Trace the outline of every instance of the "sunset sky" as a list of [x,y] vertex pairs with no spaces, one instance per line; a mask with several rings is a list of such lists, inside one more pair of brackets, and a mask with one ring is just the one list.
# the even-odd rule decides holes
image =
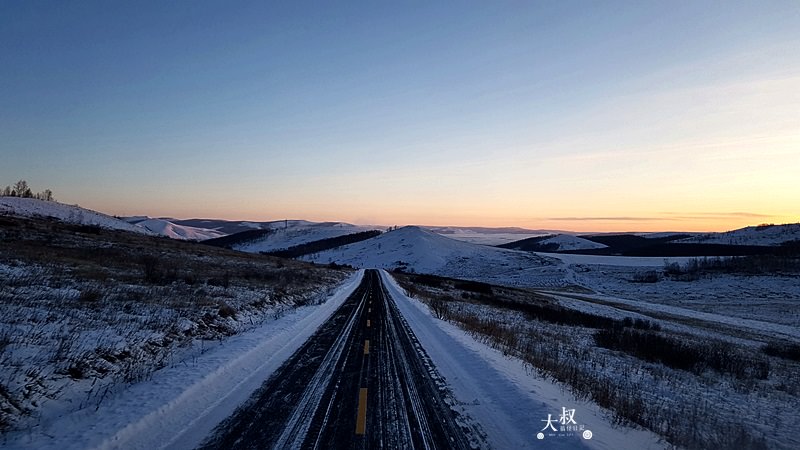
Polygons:
[[673,1],[271,2],[191,1],[161,2],[0,2],[0,186],[24,178],[36,189],[52,188],[59,200],[113,214],[265,220],[295,218],[377,224],[512,226],[582,231],[725,230],[766,222],[800,222],[800,2],[796,1]]

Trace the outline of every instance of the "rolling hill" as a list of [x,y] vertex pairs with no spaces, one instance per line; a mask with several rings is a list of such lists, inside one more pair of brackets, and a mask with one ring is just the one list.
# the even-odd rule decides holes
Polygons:
[[558,261],[534,254],[475,244],[452,239],[416,226],[407,226],[367,240],[307,256],[302,259],[319,263],[332,263],[345,264],[361,268],[374,268],[397,269],[410,272],[423,273],[515,286],[530,286],[551,287],[567,285],[564,269]]
[[138,227],[123,220],[75,205],[69,205],[53,201],[47,201],[30,198],[8,197],[0,197],[0,215],[34,218],[49,218],[76,225],[97,226],[102,228],[136,232],[143,234],[155,234],[145,229]]

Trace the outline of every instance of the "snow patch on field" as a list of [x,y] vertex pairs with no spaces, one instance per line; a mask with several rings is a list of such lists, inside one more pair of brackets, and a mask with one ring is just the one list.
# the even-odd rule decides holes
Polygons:
[[344,301],[360,283],[364,271],[359,271],[322,305],[301,307],[276,320],[225,340],[192,359],[155,372],[151,380],[135,384],[106,401],[96,410],[82,410],[45,422],[38,429],[10,433],[4,437],[3,447],[11,449],[33,448],[58,450],[91,448],[106,449],[187,449],[197,447],[216,425],[235,411],[287,358],[293,354]]

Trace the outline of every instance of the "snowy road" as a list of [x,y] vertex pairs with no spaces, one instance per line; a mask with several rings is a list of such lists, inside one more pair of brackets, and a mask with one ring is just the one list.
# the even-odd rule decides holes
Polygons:
[[429,360],[389,296],[377,271],[369,270],[365,275],[361,285],[332,316],[281,368],[276,371],[244,406],[218,427],[201,448],[329,448],[333,442],[340,448],[471,448],[457,416],[446,403]]

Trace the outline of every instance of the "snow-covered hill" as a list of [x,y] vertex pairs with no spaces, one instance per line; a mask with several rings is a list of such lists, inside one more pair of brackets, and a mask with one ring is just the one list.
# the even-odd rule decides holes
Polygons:
[[581,237],[564,234],[559,234],[539,241],[540,245],[557,245],[557,251],[587,250],[605,248],[608,246]]
[[0,197],[0,215],[10,215],[24,217],[55,218],[64,222],[82,225],[95,225],[103,228],[130,231],[146,234],[153,234],[143,228],[137,227],[125,221],[98,212],[73,205],[68,205],[52,201],[46,201],[29,198],[7,197]]
[[174,239],[200,241],[224,236],[227,234],[216,230],[175,224],[165,219],[148,219],[136,223],[135,225],[156,234]]
[[789,241],[800,240],[800,223],[793,224],[752,226],[726,232],[722,233],[708,233],[674,242],[679,243],[723,244],[730,245],[752,245],[777,246]]
[[482,227],[434,227],[424,226],[423,228],[441,235],[458,240],[477,244],[490,245],[500,245],[528,238],[551,234],[553,234],[553,231],[538,230],[533,230],[511,227],[492,228]]
[[245,231],[257,229],[273,229],[311,225],[314,223],[303,220],[286,220],[259,222],[257,221],[237,221],[214,219],[186,219],[162,218],[178,225],[213,230],[223,233],[225,235],[229,235]]
[[377,227],[356,225],[339,222],[327,222],[317,223],[301,221],[295,221],[289,222],[279,221],[270,223],[265,229],[272,229],[272,232],[257,240],[234,246],[234,249],[252,253],[273,251],[286,249],[290,247],[324,239],[332,238],[355,233],[377,229]]
[[400,268],[409,271],[516,286],[560,286],[566,284],[563,266],[550,259],[530,253],[492,247],[455,240],[415,226],[407,226],[368,240],[308,256],[303,259],[320,263],[336,262],[362,268]]

